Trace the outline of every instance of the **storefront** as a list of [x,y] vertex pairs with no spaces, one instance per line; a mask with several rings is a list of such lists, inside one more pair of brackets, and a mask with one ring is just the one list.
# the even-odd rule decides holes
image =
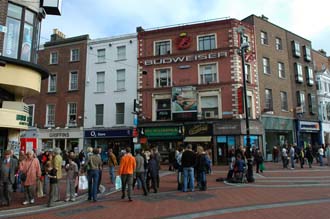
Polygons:
[[322,132],[321,133],[322,136],[321,137],[322,142],[320,143],[327,145],[325,144],[330,144],[330,123],[326,122],[323,121],[321,125],[322,125],[321,128]]
[[[229,156],[229,150],[235,149],[241,145],[245,147],[247,143],[246,130],[245,120],[220,120],[222,121],[214,124],[213,133],[215,138],[214,141],[215,142],[213,151],[217,153],[213,156],[216,162],[220,164],[227,164]],[[257,120],[249,120],[250,134],[250,140],[252,148],[258,148],[264,151],[262,142],[263,130],[262,124]]]
[[298,147],[305,147],[309,144],[316,145],[321,145],[320,129],[320,125],[319,122],[305,121],[303,121],[297,120],[296,127],[297,133],[297,137]]

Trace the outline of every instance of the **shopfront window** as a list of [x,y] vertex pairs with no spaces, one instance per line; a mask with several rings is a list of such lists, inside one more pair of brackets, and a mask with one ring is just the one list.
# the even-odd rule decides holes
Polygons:
[[[255,135],[251,135],[250,138],[250,143],[252,148],[255,147],[255,148],[259,148],[259,137]],[[244,146],[248,145],[247,144],[247,136],[244,136]]]

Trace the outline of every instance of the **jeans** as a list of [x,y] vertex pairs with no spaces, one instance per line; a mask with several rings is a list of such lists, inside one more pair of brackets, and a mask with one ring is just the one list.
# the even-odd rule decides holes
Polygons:
[[139,181],[143,190],[145,195],[147,194],[146,180],[145,182],[144,177],[144,172],[136,172],[136,177],[133,181],[133,189],[136,182],[138,182],[139,184]]
[[199,189],[202,190],[206,190],[206,172],[204,171],[199,171],[198,176],[198,181],[199,179],[198,185],[199,183]]
[[319,158],[320,166],[323,166],[323,155],[319,155]]
[[48,175],[46,175],[44,176],[43,185],[43,192],[44,194],[48,194],[49,180],[49,179]]
[[291,168],[294,168],[295,167],[294,164],[295,161],[294,156],[292,156],[290,157],[291,163]]
[[97,199],[98,182],[99,178],[99,170],[88,170],[88,200],[92,200],[96,201]]
[[186,192],[187,191],[188,181],[189,183],[189,187],[192,192],[194,191],[194,168],[192,167],[184,167],[183,170],[183,177],[184,175],[183,184],[183,192]]
[[115,167],[113,166],[109,166],[109,172],[110,180],[112,184],[115,184]]

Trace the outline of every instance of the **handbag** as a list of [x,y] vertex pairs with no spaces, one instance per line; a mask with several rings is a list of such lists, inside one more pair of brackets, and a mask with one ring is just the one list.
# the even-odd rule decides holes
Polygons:
[[81,175],[83,176],[79,176],[78,185],[79,190],[84,190],[88,188],[88,181],[86,175]]
[[121,177],[120,176],[116,176],[115,183],[115,189],[118,190],[122,188],[122,184]]
[[22,172],[20,178],[22,182],[25,182],[27,178],[27,173],[29,170],[32,164],[33,160],[30,162],[30,164],[26,172],[24,172],[26,173]]

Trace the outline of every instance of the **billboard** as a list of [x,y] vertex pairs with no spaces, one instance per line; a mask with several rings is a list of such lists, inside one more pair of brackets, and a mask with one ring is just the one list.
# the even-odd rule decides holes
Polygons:
[[183,119],[196,119],[197,117],[197,96],[196,87],[190,86],[185,86],[183,87],[173,87],[172,90],[172,102],[171,106],[172,116],[174,120]]

